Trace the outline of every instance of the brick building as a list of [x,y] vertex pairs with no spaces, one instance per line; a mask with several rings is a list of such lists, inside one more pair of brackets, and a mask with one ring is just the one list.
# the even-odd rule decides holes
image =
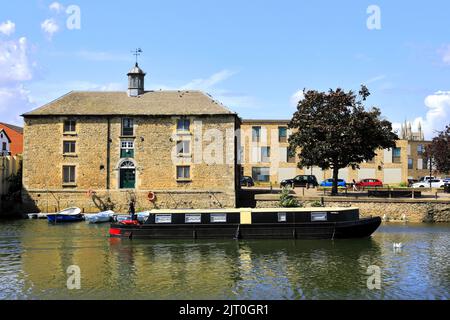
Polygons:
[[[241,127],[241,141],[240,156],[242,160],[241,175],[251,176],[258,184],[278,186],[283,179],[289,179],[301,174],[314,174],[319,182],[332,177],[332,170],[324,171],[317,167],[298,169],[297,164],[299,160],[297,155],[288,154],[288,138],[290,134],[288,127],[289,120],[252,120],[243,120]],[[394,184],[405,183],[410,179],[417,179],[430,174],[428,160],[424,156],[425,147],[431,141],[425,141],[420,126],[418,132],[413,132],[410,124],[405,124],[401,130],[400,138],[397,142],[396,148],[389,150],[379,150],[376,157],[371,161],[362,163],[359,170],[348,168],[339,170],[339,178],[351,182],[354,178],[356,181],[367,178],[378,178],[386,184]]]

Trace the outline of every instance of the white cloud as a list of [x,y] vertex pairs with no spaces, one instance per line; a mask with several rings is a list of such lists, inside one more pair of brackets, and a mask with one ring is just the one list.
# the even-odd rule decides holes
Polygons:
[[46,19],[41,25],[41,29],[46,33],[50,41],[52,38],[54,33],[58,32],[59,31],[59,27],[57,23],[54,19]]
[[57,2],[54,2],[49,5],[49,9],[52,11],[56,11],[54,12],[59,13],[63,11],[64,10],[64,6],[61,4]]
[[[444,130],[446,125],[450,125],[450,91],[439,91],[434,94],[430,95],[425,98],[424,102],[428,109],[426,115],[423,117],[417,117],[412,121],[412,125],[413,131],[416,131],[419,123],[421,123],[423,132],[424,130],[425,139],[430,140],[437,135],[437,132]],[[395,129],[400,130],[401,123],[394,123],[393,126]]]
[[386,78],[386,75],[380,75],[376,76],[367,80],[365,83],[367,85],[368,85],[375,82],[383,80]]
[[199,90],[207,90],[213,87],[217,84],[224,81],[233,76],[233,75],[237,73],[229,70],[223,70],[214,74],[208,78],[204,79],[195,79],[184,85],[179,88],[182,90],[186,90],[190,89]]
[[290,101],[290,105],[293,107],[297,107],[299,101],[304,99],[304,95],[303,90],[298,90],[291,96]]
[[19,38],[21,39],[10,41],[0,41],[0,85],[3,83],[9,83],[17,81],[22,81],[31,80],[32,76],[32,72],[27,54],[28,48],[27,44],[27,40],[25,37]]
[[15,32],[15,23],[14,23],[9,20],[0,24],[0,33],[2,33],[8,36],[9,36]]
[[31,101],[29,96],[29,92],[21,85],[14,85],[16,86],[4,87],[0,87],[0,119],[4,122],[19,125],[23,125],[23,119],[19,116],[22,114],[29,111],[35,107]]
[[450,65],[450,44],[447,45],[443,46],[442,48],[438,50],[438,52],[441,56],[443,64]]

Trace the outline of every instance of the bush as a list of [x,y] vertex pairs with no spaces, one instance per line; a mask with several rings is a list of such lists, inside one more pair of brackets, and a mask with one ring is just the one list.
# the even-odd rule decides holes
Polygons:
[[310,205],[310,207],[324,207],[324,205],[322,205],[321,201],[315,200],[317,201],[313,201]]
[[286,207],[284,208],[291,207],[301,207],[301,205],[299,201],[292,195],[290,193],[290,189],[286,188],[283,188],[280,198],[280,207]]

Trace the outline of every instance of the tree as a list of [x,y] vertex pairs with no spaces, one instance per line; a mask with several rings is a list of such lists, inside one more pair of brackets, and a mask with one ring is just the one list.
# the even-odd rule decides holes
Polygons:
[[382,112],[376,107],[366,112],[364,102],[370,94],[366,86],[361,86],[358,97],[353,91],[346,92],[339,88],[335,90],[330,89],[327,93],[313,90],[304,91],[304,99],[298,102],[297,110],[294,114],[289,126],[294,132],[289,139],[290,150],[299,150],[300,161],[298,164],[299,168],[317,166],[324,170],[332,168],[333,174],[333,181],[332,194],[337,194],[337,182],[339,169],[349,167],[358,168],[361,162],[371,160],[376,155],[375,151],[380,148],[395,148],[395,141],[399,139],[396,134],[392,132],[392,124],[388,121],[380,118]]
[[433,163],[436,168],[436,170],[443,173],[448,174],[450,173],[450,125],[448,125],[445,130],[439,132],[438,136],[433,139],[430,145],[426,146],[425,155],[427,157],[430,159],[433,159]]

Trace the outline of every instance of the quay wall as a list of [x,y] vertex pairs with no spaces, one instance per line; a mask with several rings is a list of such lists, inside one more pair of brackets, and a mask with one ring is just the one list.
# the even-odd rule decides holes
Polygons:
[[40,190],[30,191],[23,192],[23,200],[26,205],[25,209],[26,213],[32,213],[39,212],[50,213],[57,212],[65,208],[72,207],[79,207],[83,213],[94,213],[105,210],[111,209],[118,213],[127,213],[129,208],[129,204],[132,199],[135,199],[135,204],[136,212],[154,209],[159,209],[176,208],[181,209],[204,208],[223,208],[234,207],[234,194],[228,194],[222,191],[185,191],[175,190],[153,191],[156,197],[154,201],[149,201],[148,196],[149,191],[120,191],[116,190],[112,191],[96,191],[95,194],[89,194],[88,190],[84,191],[50,190]]
[[[412,222],[450,222],[450,200],[414,199],[345,199],[347,198],[338,199],[330,197],[299,197],[298,200],[304,207],[309,207],[321,201],[327,207],[359,207],[361,217],[379,216],[381,217],[385,216],[390,221],[401,221],[405,216],[407,221]],[[255,195],[256,208],[271,207],[279,207],[279,195]]]

